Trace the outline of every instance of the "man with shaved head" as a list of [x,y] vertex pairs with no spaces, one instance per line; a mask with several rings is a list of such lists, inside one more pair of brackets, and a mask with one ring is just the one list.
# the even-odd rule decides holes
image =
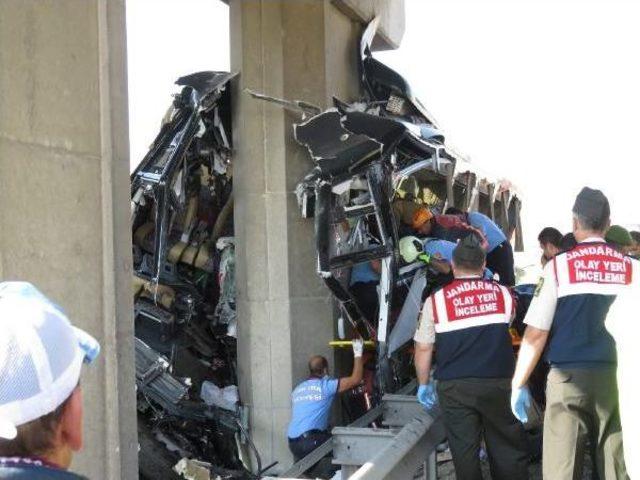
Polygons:
[[315,355],[310,358],[308,366],[309,366],[309,371],[311,375],[321,378],[324,374],[324,373],[328,371],[328,362],[326,358],[319,355]]
[[292,417],[287,431],[290,449],[296,461],[304,457],[320,445],[330,438],[329,427],[329,419],[332,403],[335,395],[351,389],[360,384],[363,377],[363,339],[353,340],[354,360],[352,374],[348,377],[336,379],[329,376],[328,362],[325,357],[317,355],[312,356],[309,361],[309,377],[298,385],[291,394],[292,408]]

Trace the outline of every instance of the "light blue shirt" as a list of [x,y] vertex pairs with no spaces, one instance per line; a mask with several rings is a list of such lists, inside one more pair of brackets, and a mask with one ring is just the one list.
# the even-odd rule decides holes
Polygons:
[[428,239],[425,243],[423,248],[425,253],[429,254],[431,256],[435,256],[437,253],[441,258],[441,259],[451,263],[453,256],[453,251],[457,245],[453,242],[445,240],[433,239]]
[[491,251],[507,240],[506,236],[497,224],[484,214],[477,212],[468,212],[468,220],[470,225],[482,231],[487,239],[488,245],[488,251]]
[[351,271],[350,285],[357,283],[378,282],[380,279],[380,274],[373,269],[370,262],[365,262],[354,266]]
[[291,395],[292,409],[292,417],[289,425],[287,434],[289,438],[293,439],[311,430],[328,430],[331,407],[334,398],[338,390],[339,380],[328,376],[321,378],[311,378],[299,384],[294,390]]
[[[427,239],[424,243],[423,250],[432,257],[438,254],[441,259],[451,263],[453,258],[453,252],[456,246],[456,243],[445,240],[435,239]],[[485,268],[483,276],[486,279],[493,279],[493,272]]]

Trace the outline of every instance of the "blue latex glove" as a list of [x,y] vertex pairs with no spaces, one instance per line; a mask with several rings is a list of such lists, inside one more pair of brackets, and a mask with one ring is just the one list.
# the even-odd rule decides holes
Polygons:
[[432,382],[426,385],[419,385],[417,393],[417,398],[420,404],[422,404],[425,408],[430,409],[436,405],[438,401],[434,383]]
[[528,416],[527,412],[531,405],[531,396],[528,387],[522,387],[520,388],[513,388],[511,396],[511,408],[514,415],[517,419],[523,423],[526,423],[528,420]]

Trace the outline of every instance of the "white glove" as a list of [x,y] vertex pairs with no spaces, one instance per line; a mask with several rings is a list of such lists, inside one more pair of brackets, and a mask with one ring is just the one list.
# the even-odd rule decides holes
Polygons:
[[352,340],[352,345],[354,354],[354,358],[358,358],[362,357],[363,353],[364,342],[362,338],[360,338]]

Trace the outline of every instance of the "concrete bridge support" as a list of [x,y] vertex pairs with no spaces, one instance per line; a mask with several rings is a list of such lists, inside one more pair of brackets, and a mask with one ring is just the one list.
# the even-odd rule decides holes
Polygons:
[[82,379],[85,404],[85,451],[75,460],[74,469],[94,479],[137,479],[137,448],[134,374],[130,228],[125,15],[124,0],[7,0],[0,2],[0,280],[19,279],[31,281],[66,309],[73,322],[95,335],[101,342],[102,354],[98,364],[86,369]]
[[315,352],[331,358],[327,340],[334,337],[333,306],[328,291],[317,276],[312,220],[301,219],[294,192],[295,186],[312,167],[308,153],[295,142],[292,135],[292,123],[301,120],[299,116],[278,106],[253,99],[243,89],[249,89],[282,98],[301,100],[326,108],[330,106],[333,95],[349,102],[359,97],[357,45],[364,25],[377,14],[381,15],[382,25],[378,46],[389,48],[397,46],[404,31],[404,2],[395,0],[383,1],[276,0],[254,1],[230,0],[231,69],[241,73],[235,91],[234,124],[234,186],[238,300],[238,358],[241,397],[250,408],[252,437],[263,456],[263,465],[278,460],[285,466],[290,456],[286,440],[286,429],[290,416],[290,394],[293,386],[305,377],[308,357]]
[[[73,467],[90,478],[137,479],[132,303],[129,285],[131,280],[125,14],[124,0],[5,0],[0,3],[0,279],[28,279],[66,308],[71,319],[100,339],[104,352],[98,365],[84,375],[86,448]],[[315,274],[312,222],[301,219],[292,190],[311,166],[307,153],[293,141],[291,126],[297,115],[249,97],[242,89],[249,88],[275,96],[305,100],[327,108],[333,95],[348,101],[359,97],[356,48],[363,25],[377,14],[381,17],[379,48],[397,48],[404,30],[404,0],[230,0],[232,70],[241,73],[235,89],[234,120],[234,182],[239,324],[239,370],[242,399],[250,408],[252,434],[266,464],[278,459],[285,468],[289,455],[285,435],[290,413],[289,396],[292,386],[304,377],[307,357],[312,353],[329,354],[326,341],[333,336],[333,309],[328,293]]]

